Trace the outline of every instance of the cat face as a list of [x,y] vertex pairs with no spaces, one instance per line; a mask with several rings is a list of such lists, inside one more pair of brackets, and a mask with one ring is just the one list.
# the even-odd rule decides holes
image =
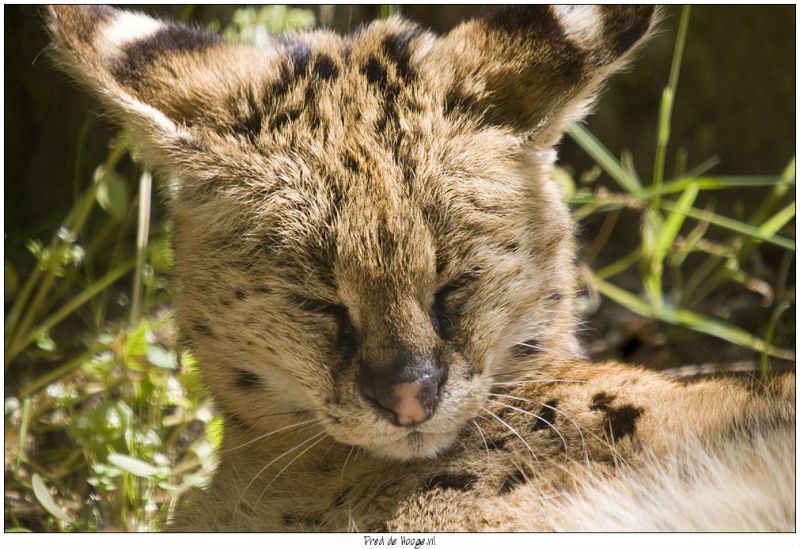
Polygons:
[[551,8],[541,7],[504,9],[483,20],[471,21],[439,39],[398,18],[378,22],[347,39],[319,31],[280,39],[267,51],[231,45],[205,33],[135,14],[94,7],[56,7],[49,22],[63,63],[102,96],[139,138],[144,158],[179,183],[173,206],[176,251],[177,319],[224,411],[257,431],[269,431],[283,414],[318,424],[335,439],[397,460],[430,457],[445,450],[469,419],[479,414],[495,377],[513,371],[514,356],[532,352],[575,353],[572,297],[575,287],[571,220],[549,175],[555,155],[552,148],[568,122],[582,115],[599,83],[650,26],[651,8]]

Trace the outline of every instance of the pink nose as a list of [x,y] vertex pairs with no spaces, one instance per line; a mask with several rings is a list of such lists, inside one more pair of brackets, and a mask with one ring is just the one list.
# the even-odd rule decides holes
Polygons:
[[397,416],[397,420],[400,425],[408,425],[421,422],[428,418],[425,408],[420,400],[420,393],[424,386],[420,383],[400,383],[391,387],[392,394],[396,400],[394,406],[391,408]]
[[430,419],[434,413],[438,403],[440,389],[446,379],[446,367],[441,367],[438,362],[427,356],[422,356],[415,360],[405,360],[399,364],[390,364],[389,367],[377,368],[364,361],[359,366],[358,383],[365,400],[373,405],[374,409],[380,416],[396,425],[407,426],[421,423]]

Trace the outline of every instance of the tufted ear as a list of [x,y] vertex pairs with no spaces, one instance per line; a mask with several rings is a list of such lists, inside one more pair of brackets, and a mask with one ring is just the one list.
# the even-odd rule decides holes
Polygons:
[[561,136],[567,123],[580,118],[585,114],[603,80],[615,70],[620,68],[631,52],[653,26],[654,6],[536,6],[502,8],[484,18],[467,22],[456,28],[440,41],[432,56],[441,74],[451,74],[453,83],[445,99],[445,109],[476,117],[483,123],[506,126],[544,145],[553,145]]
[[204,132],[221,131],[238,123],[231,118],[236,113],[246,120],[248,107],[246,99],[248,86],[258,86],[263,80],[273,78],[280,68],[275,59],[277,52],[228,43],[218,36],[173,22],[155,19],[143,14],[94,5],[63,5],[47,8],[47,27],[52,37],[55,61],[75,78],[101,98],[115,118],[132,129],[148,163],[176,171],[182,165],[207,162],[210,177],[215,169],[224,171],[210,162],[207,154],[201,154]]

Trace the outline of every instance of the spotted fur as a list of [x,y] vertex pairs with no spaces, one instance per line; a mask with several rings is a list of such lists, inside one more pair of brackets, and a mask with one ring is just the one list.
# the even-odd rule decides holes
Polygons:
[[[372,24],[347,37],[319,31],[278,36],[264,49],[227,42],[200,29],[99,6],[56,6],[47,13],[57,62],[104,101],[110,113],[133,131],[145,162],[177,184],[171,205],[174,218],[178,322],[227,421],[223,459],[212,488],[177,516],[174,529],[253,530],[427,530],[555,528],[555,510],[537,512],[535,520],[520,513],[547,493],[575,488],[568,479],[611,476],[621,464],[642,462],[648,452],[659,456],[684,426],[693,439],[706,440],[703,420],[680,421],[654,394],[697,403],[725,400],[724,385],[710,385],[714,400],[622,365],[592,368],[568,358],[580,356],[574,329],[576,280],[571,218],[550,175],[557,145],[567,124],[584,116],[604,80],[623,65],[654,25],[652,6],[511,7],[463,24],[441,38],[397,16]],[[400,369],[422,355],[443,372],[434,416],[412,429],[387,422],[359,387],[359,371],[379,377]],[[545,372],[567,379],[583,376],[585,384],[522,384],[504,398],[491,396],[498,382]],[[717,428],[734,424],[735,406],[749,403],[746,390],[731,387],[731,407],[720,406],[709,422]],[[628,380],[631,388],[615,387],[617,376]]]

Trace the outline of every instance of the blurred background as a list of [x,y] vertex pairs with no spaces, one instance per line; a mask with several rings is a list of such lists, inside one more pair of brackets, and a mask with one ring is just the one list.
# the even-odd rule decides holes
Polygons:
[[[152,182],[133,156],[126,134],[104,120],[98,103],[51,65],[39,7],[5,5],[5,168],[4,283],[5,311],[5,530],[147,530],[160,528],[181,493],[208,481],[223,428],[203,387],[190,352],[177,348],[170,310],[170,227],[159,180]],[[578,224],[583,281],[581,305],[586,321],[582,335],[593,359],[616,358],[685,376],[729,372],[762,377],[793,365],[795,344],[795,6],[676,6],[667,8],[659,33],[642,49],[629,70],[612,78],[586,125],[573,127],[561,146],[555,178],[562,185]],[[261,32],[277,33],[287,29],[325,27],[344,33],[396,11],[441,34],[488,9],[480,6],[202,6],[137,6],[148,13],[189,21],[246,42]]]

